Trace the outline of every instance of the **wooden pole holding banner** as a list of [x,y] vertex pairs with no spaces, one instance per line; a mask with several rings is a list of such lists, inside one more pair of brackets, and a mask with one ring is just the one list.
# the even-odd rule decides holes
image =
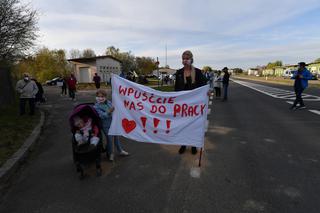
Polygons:
[[199,167],[201,167],[201,163],[202,155],[203,148],[201,146],[200,152],[199,163]]

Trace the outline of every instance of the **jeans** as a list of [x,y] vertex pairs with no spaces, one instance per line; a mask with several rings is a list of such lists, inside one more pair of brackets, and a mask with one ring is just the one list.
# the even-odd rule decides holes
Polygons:
[[219,87],[214,87],[216,95],[216,97],[220,97],[221,95],[221,88]]
[[226,100],[228,99],[228,84],[223,84],[223,91],[224,89],[223,99]]
[[103,131],[106,137],[107,141],[106,147],[107,149],[107,154],[110,156],[113,152],[113,144],[115,145],[117,150],[119,153],[123,150],[121,145],[120,143],[119,136],[114,136],[107,134],[109,133],[109,129],[111,124],[111,119],[107,119],[102,121]]
[[20,98],[19,106],[20,110],[20,115],[26,114],[25,113],[25,109],[26,101],[28,101],[29,105],[30,113],[28,114],[33,115],[34,115],[35,107],[35,99],[33,98]]
[[303,89],[301,88],[295,88],[295,90],[296,98],[294,102],[293,107],[297,106],[298,102],[299,104],[299,106],[304,106],[304,101],[303,103],[302,95]]
[[62,96],[64,93],[66,96],[67,92],[67,87],[66,86],[62,86],[62,90],[61,92]]
[[[123,150],[120,143],[119,136],[114,136],[108,135],[106,136],[107,140],[107,153],[110,157],[110,154],[114,153],[113,152],[113,142],[116,148],[119,153]],[[115,139],[114,140],[114,141],[111,140]]]

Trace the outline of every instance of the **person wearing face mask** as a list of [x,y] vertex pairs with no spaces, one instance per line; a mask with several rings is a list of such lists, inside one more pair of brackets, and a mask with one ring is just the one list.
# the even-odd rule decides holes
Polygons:
[[107,100],[107,94],[105,90],[99,89],[96,93],[96,102],[94,106],[95,109],[99,115],[100,118],[102,122],[102,129],[106,137],[107,141],[107,156],[111,162],[112,161],[114,160],[113,143],[113,141],[116,148],[120,155],[125,156],[129,155],[129,153],[124,150],[121,145],[119,138],[119,136],[113,136],[108,134],[111,125],[112,119],[112,113],[114,109],[110,100]]
[[[193,55],[191,51],[187,50],[183,52],[182,57],[182,63],[184,67],[176,71],[176,79],[174,87],[175,91],[193,90],[193,89],[206,85],[207,81],[206,77],[205,77],[200,69],[194,67],[193,64]],[[186,146],[181,146],[179,150],[180,154],[184,153],[186,149]],[[192,146],[191,150],[192,154],[196,154],[197,152],[197,148]],[[212,95],[210,91],[208,91],[208,95]]]
[[38,92],[38,88],[35,82],[33,80],[32,82],[28,73],[24,73],[24,78],[18,81],[16,85],[16,90],[20,96],[19,103],[20,115],[24,115],[25,113],[25,107],[27,100],[29,104],[30,115],[34,115],[35,107],[35,99],[36,95]]

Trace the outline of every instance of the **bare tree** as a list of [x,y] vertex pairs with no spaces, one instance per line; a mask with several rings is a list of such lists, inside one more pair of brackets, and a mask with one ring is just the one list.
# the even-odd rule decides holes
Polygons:
[[72,59],[81,58],[82,56],[82,54],[80,50],[76,49],[71,49],[69,52],[70,58]]
[[37,35],[36,33],[38,29],[36,23],[37,25],[37,11],[32,9],[29,5],[22,5],[19,0],[1,0],[0,3],[0,54],[1,60],[11,60],[21,56],[33,45]]
[[95,57],[96,55],[94,51],[94,50],[87,48],[89,49],[84,49],[82,53],[82,57],[87,58]]
[[0,106],[7,105],[13,103],[14,99],[14,92],[11,79],[10,71],[12,68],[12,63],[24,55],[28,49],[34,45],[34,42],[37,37],[37,30],[38,32],[37,23],[37,11],[32,9],[29,4],[21,4],[19,0],[0,0]]

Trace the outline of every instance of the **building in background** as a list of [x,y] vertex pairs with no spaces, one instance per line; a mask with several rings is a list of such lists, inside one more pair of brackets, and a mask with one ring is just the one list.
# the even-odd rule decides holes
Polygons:
[[96,56],[98,57],[84,58],[71,59],[67,60],[73,65],[73,72],[79,83],[91,83],[94,75],[96,73],[101,77],[101,81],[103,82],[110,83],[111,81],[111,73],[115,74],[120,75],[121,71],[121,61],[111,56]]

